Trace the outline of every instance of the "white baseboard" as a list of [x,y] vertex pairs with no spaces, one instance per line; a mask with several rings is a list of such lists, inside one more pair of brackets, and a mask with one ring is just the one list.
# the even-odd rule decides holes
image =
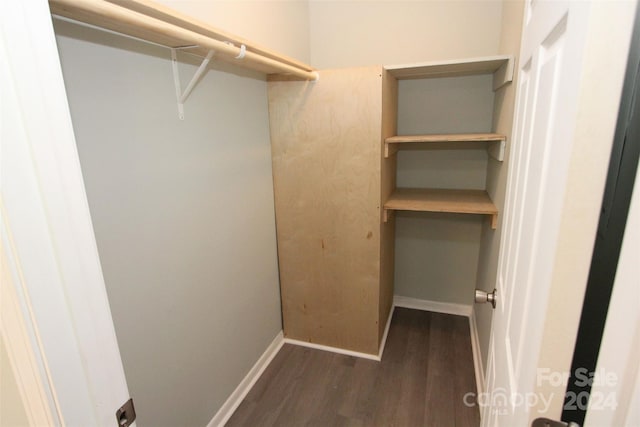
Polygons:
[[389,331],[391,322],[393,315],[395,307],[394,303],[393,305],[392,303],[385,328],[380,345],[378,356],[378,361],[381,361]]
[[359,352],[345,349],[318,344],[289,338],[285,338],[284,343],[325,351],[351,356],[373,360],[380,361],[380,359],[378,355]]
[[301,341],[288,338],[285,339],[281,330],[272,342],[244,378],[207,425],[207,427],[223,427],[238,407],[278,352],[285,343],[295,345],[306,347],[352,356],[379,361],[381,360],[389,330],[394,307],[392,306],[383,335],[378,355],[362,353],[348,350]]
[[472,306],[463,304],[447,303],[424,300],[396,295],[394,297],[394,306],[399,307],[408,308],[434,312],[448,314],[470,317],[472,312]]
[[353,351],[345,349],[312,343],[288,338],[284,338],[284,342],[291,344],[335,353],[377,361],[381,361],[390,327],[391,319],[392,319],[395,306],[392,304],[387,320],[379,348],[379,351],[377,355]]
[[481,359],[477,326],[473,307],[468,305],[437,302],[399,296],[394,296],[394,301],[389,314],[381,342],[378,355],[364,353],[302,341],[283,337],[283,331],[279,332],[272,342],[231,395],[208,424],[207,427],[220,427],[224,426],[278,352],[285,343],[322,350],[345,355],[380,361],[382,357],[395,307],[401,307],[448,314],[464,316],[469,318],[472,348],[478,394],[484,392],[484,371]]
[[470,331],[475,374],[478,397],[486,390],[484,369],[482,361],[478,331],[475,312],[473,308],[469,321]]
[[281,330],[269,346],[229,397],[207,425],[207,427],[222,427],[230,418],[267,367],[284,344],[283,332]]

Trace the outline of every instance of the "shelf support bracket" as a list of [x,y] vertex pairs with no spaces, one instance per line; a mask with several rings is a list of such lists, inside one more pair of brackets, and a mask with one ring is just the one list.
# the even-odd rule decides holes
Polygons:
[[508,83],[513,81],[515,61],[513,56],[509,56],[507,61],[499,68],[493,73],[493,90],[496,91]]
[[504,160],[505,151],[506,147],[506,142],[503,138],[502,140],[488,143],[487,150],[488,154],[493,158],[501,162]]
[[206,70],[209,63],[216,51],[210,50],[205,58],[197,70],[189,83],[183,92],[181,88],[178,66],[177,55],[177,48],[171,48],[171,53],[172,65],[178,110],[180,120],[184,120],[184,103]]
[[385,141],[384,146],[384,158],[388,158],[396,153],[398,150],[397,144],[391,144]]
[[497,227],[498,221],[498,214],[492,214],[491,217],[491,227],[494,231]]
[[386,223],[391,219],[394,213],[394,210],[385,208],[383,208],[383,222]]

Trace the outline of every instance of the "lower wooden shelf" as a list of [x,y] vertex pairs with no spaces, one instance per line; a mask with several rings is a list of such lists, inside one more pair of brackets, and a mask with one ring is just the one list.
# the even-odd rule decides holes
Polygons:
[[501,134],[493,133],[467,133],[463,134],[439,134],[394,136],[385,139],[385,145],[384,156],[387,158],[396,153],[401,146],[408,144],[421,144],[426,147],[436,144],[467,143],[474,144],[481,144],[485,146],[489,155],[499,161],[503,161],[506,143],[506,136]]
[[401,210],[408,211],[439,212],[491,215],[491,225],[494,230],[497,226],[497,219],[498,211],[496,207],[485,190],[464,190],[397,188],[384,205],[384,221],[386,222],[391,211]]

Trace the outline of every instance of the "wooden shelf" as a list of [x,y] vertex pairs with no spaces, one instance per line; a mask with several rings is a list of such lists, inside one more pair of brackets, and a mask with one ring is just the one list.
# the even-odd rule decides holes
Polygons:
[[242,67],[262,72],[271,76],[280,75],[287,79],[310,80],[316,79],[317,75],[310,66],[198,21],[192,18],[149,0],[49,0],[50,9],[52,14],[108,30],[170,48],[181,49],[204,58],[211,51],[215,51],[215,58]]
[[496,90],[513,80],[514,66],[514,57],[507,55],[501,55],[487,57],[468,59],[418,63],[414,64],[392,65],[384,66],[394,78],[401,80],[410,79],[431,78],[454,77],[472,75],[493,74],[493,89]]
[[494,230],[497,226],[497,219],[498,211],[496,207],[485,190],[462,190],[440,189],[420,189],[398,188],[393,193],[384,205],[384,220],[386,223],[390,211],[400,210],[407,211],[438,212],[473,214],[490,215],[492,220],[491,225]]
[[399,148],[404,144],[438,144],[457,143],[465,142],[468,143],[476,143],[481,144],[486,147],[490,155],[500,161],[504,159],[504,153],[506,142],[506,136],[501,134],[491,133],[468,133],[464,134],[441,134],[419,135],[394,136],[385,139],[384,157],[387,158],[396,153]]
[[420,142],[424,143],[445,142],[462,142],[460,141],[473,142],[500,141],[506,140],[505,135],[494,133],[468,133],[464,134],[440,134],[418,135],[394,136],[386,139],[386,143],[390,144],[413,143]]

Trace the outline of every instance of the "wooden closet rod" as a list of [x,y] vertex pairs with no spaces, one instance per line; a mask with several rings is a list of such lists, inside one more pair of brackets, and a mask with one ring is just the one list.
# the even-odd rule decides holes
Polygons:
[[[268,74],[283,74],[301,80],[317,80],[318,74],[309,67],[302,68],[290,63],[295,62],[272,53],[268,57],[254,52],[251,45],[236,46],[225,40],[219,40],[182,27],[172,23],[102,0],[49,0],[51,13],[74,20],[110,30],[171,48],[196,47],[191,51],[203,57],[210,51],[215,51],[216,57],[241,67],[253,69]],[[181,21],[179,16],[175,21]],[[147,6],[152,3],[146,2]],[[207,31],[207,27],[202,30]]]

